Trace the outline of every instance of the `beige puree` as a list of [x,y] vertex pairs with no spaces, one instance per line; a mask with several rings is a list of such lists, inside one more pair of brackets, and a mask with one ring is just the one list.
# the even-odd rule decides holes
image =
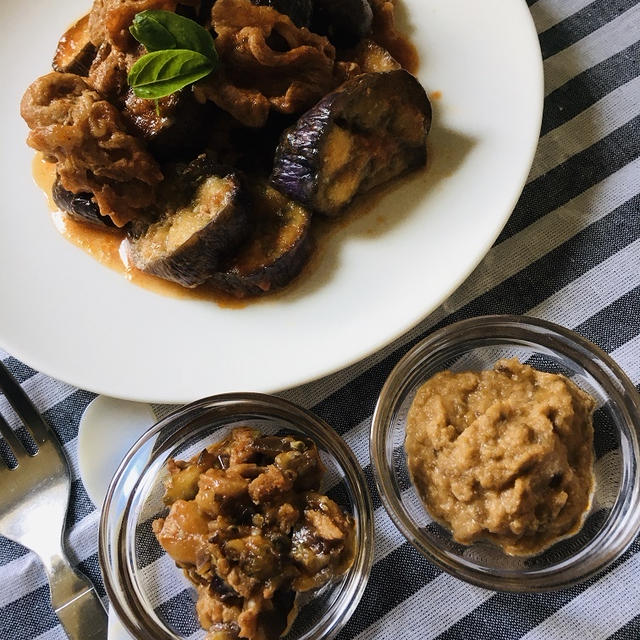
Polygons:
[[511,555],[531,555],[541,551],[557,540],[579,530],[589,509],[594,488],[592,416],[595,400],[564,376],[538,371],[513,359],[498,361],[490,371],[454,373],[446,371],[437,374],[420,387],[409,411],[405,446],[413,482],[431,515],[449,527],[457,541],[468,545],[479,539],[489,540]]

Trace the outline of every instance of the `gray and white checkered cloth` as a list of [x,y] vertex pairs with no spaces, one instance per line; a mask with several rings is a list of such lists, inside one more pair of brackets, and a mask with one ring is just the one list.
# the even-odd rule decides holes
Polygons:
[[[518,313],[546,318],[572,328],[609,351],[636,384],[640,383],[640,2],[636,0],[529,0],[544,56],[546,98],[541,140],[529,180],[513,215],[493,249],[469,279],[444,305],[407,335],[365,361],[320,381],[281,394],[311,409],[335,427],[353,449],[366,472],[375,506],[375,562],[367,590],[357,610],[340,635],[340,640],[401,639],[542,640],[638,640],[640,636],[640,543],[639,539],[606,573],[565,591],[532,595],[497,594],[459,581],[433,567],[406,542],[387,517],[374,486],[368,455],[368,431],[378,392],[394,364],[416,341],[437,327],[465,318],[488,313]],[[72,503],[70,508],[68,546],[72,558],[98,585],[104,596],[97,557],[98,513],[85,492],[77,468],[77,436],[79,419],[93,395],[42,375],[0,351],[3,360],[63,440],[73,467]],[[64,634],[50,606],[48,583],[35,555],[0,536],[0,636],[1,640],[64,640]],[[0,398],[0,412],[8,409]]]

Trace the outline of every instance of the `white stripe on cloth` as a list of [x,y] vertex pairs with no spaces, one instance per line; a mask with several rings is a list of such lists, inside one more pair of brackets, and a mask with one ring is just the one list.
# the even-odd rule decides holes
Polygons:
[[640,159],[636,159],[562,206],[539,219],[526,228],[492,248],[486,257],[457,291],[438,309],[411,331],[370,357],[329,377],[283,392],[281,396],[305,407],[311,407],[319,403],[382,360],[476,298],[524,269],[540,258],[558,247],[587,227],[603,218],[640,191]]
[[493,596],[494,592],[470,585],[445,574],[441,574],[356,636],[357,640],[417,640],[426,640],[436,637]]
[[636,554],[588,588],[525,635],[521,640],[573,640],[577,638],[584,640],[600,640],[614,633],[637,615],[640,610],[640,582],[637,577],[640,570],[640,554]]
[[[13,560],[0,567],[0,583],[4,585],[11,585],[11,589],[6,589],[0,590],[0,610],[12,602],[25,596],[46,584],[46,578],[44,569],[37,556],[33,553],[28,553]],[[19,575],[19,580],[15,579]]]
[[640,22],[640,4],[637,4],[614,19],[567,48],[548,58],[544,61],[545,95],[548,95],[576,76],[628,47],[636,42],[639,36],[638,29]]
[[569,327],[574,327],[584,322],[596,313],[595,309],[603,309],[634,288],[640,285],[640,238],[584,274],[529,311],[529,315],[542,318]]
[[540,34],[566,19],[593,2],[595,0],[539,0],[530,7],[530,12],[535,24],[538,34]]
[[532,181],[565,162],[571,157],[585,150],[634,118],[640,113],[640,75],[610,93],[569,121],[544,135],[540,140],[534,162],[527,182]]
[[65,633],[61,625],[60,624],[34,638],[34,640],[68,640],[68,637]]
[[140,573],[140,583],[146,585],[147,590],[146,595],[152,608],[155,608],[181,593],[191,585],[181,572],[176,572],[176,565],[167,554],[163,554],[162,556],[142,569]]
[[625,372],[636,386],[640,383],[640,334],[611,353],[611,356]]

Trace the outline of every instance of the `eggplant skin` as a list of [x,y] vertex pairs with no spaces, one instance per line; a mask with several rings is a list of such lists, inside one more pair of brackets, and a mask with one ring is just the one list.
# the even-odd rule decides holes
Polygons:
[[373,14],[369,0],[313,0],[313,13],[311,23],[311,30],[315,33],[326,36],[337,47],[349,48],[358,44],[371,31]]
[[251,0],[252,4],[259,6],[270,6],[280,13],[288,16],[297,27],[310,28],[313,9],[313,4],[314,0]]
[[271,179],[273,186],[311,210],[332,217],[340,215],[355,196],[426,164],[426,139],[431,123],[431,106],[422,85],[410,74],[402,69],[380,73],[366,73],[349,80],[302,116],[294,126],[284,132],[276,152]]
[[52,63],[54,71],[65,73],[71,73],[85,77],[89,75],[89,70],[97,52],[96,48],[90,39],[89,20],[89,13],[81,18],[64,33],[58,43]]
[[102,229],[116,229],[115,225],[109,217],[101,215],[99,207],[92,193],[80,193],[76,194],[65,189],[62,184],[57,173],[52,188],[52,198],[57,206],[75,220]]
[[224,257],[232,253],[249,234],[249,226],[247,192],[243,177],[234,170],[217,165],[205,156],[200,156],[165,184],[162,199],[168,203],[168,208],[160,220],[143,229],[134,231],[127,240],[127,251],[130,263],[140,270],[189,288],[194,288],[204,283],[218,270]]
[[225,265],[225,269],[215,274],[210,281],[212,285],[238,298],[257,297],[281,288],[290,283],[301,271],[312,252],[313,245],[310,233],[311,215],[307,210],[266,184],[256,183],[251,188],[252,197],[251,220],[253,232],[236,253]]

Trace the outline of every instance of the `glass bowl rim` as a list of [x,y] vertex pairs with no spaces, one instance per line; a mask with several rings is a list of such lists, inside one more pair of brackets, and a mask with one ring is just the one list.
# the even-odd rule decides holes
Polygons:
[[[462,320],[439,329],[419,341],[396,364],[383,385],[373,414],[369,445],[375,483],[383,505],[393,523],[402,534],[426,559],[453,576],[480,587],[502,592],[541,592],[563,589],[582,582],[605,569],[628,549],[640,530],[640,474],[637,467],[640,462],[640,396],[632,382],[618,364],[602,349],[575,332],[555,323],[530,316],[512,315],[485,315]],[[591,560],[585,569],[578,573],[575,559],[588,560],[584,552],[602,536],[610,517],[588,544],[570,559],[542,570],[514,572],[502,575],[473,566],[471,562],[463,562],[442,550],[422,533],[407,513],[395,493],[392,480],[394,472],[385,455],[386,436],[393,418],[397,400],[405,389],[412,372],[442,346],[482,339],[494,344],[519,344],[562,355],[583,366],[596,381],[615,390],[608,398],[624,415],[623,423],[615,421],[618,434],[626,436],[630,442],[630,455],[622,456],[623,476],[612,512],[618,507],[618,519],[626,526],[609,547],[602,550],[597,561]],[[619,504],[625,488],[629,492],[625,497],[625,510]],[[552,339],[553,346],[542,345],[544,337]],[[483,345],[476,344],[468,349]]]
[[[227,423],[233,422],[233,407],[238,415],[277,419],[277,411],[287,415],[293,423],[298,417],[305,425],[299,428],[304,432],[316,429],[328,444],[327,450],[336,461],[349,485],[359,522],[357,552],[354,563],[346,575],[350,583],[346,593],[348,597],[337,611],[339,601],[333,602],[330,609],[317,624],[315,633],[305,633],[303,640],[317,640],[333,638],[344,626],[352,615],[360,601],[368,582],[373,561],[373,537],[374,527],[372,502],[363,470],[349,446],[327,422],[312,412],[294,403],[279,397],[264,394],[245,392],[236,392],[210,396],[180,407],[155,423],[130,447],[111,480],[101,509],[98,544],[98,558],[110,604],[127,630],[141,640],[174,640],[180,638],[158,626],[151,616],[144,616],[144,620],[132,617],[122,602],[117,590],[125,588],[119,579],[119,574],[109,559],[112,543],[109,531],[112,521],[112,504],[120,481],[128,471],[142,448],[155,438],[163,430],[169,428],[177,421],[201,410],[208,411],[225,408],[229,412],[224,416]],[[148,468],[156,458],[153,454],[145,462],[144,468],[139,471],[135,486],[127,495],[128,506]],[[117,525],[117,532],[122,531],[123,523],[121,518]],[[173,432],[164,436],[163,443],[172,436]],[[117,545],[123,544],[118,533]],[[223,422],[218,429],[226,427]],[[334,614],[332,618],[327,613]]]

